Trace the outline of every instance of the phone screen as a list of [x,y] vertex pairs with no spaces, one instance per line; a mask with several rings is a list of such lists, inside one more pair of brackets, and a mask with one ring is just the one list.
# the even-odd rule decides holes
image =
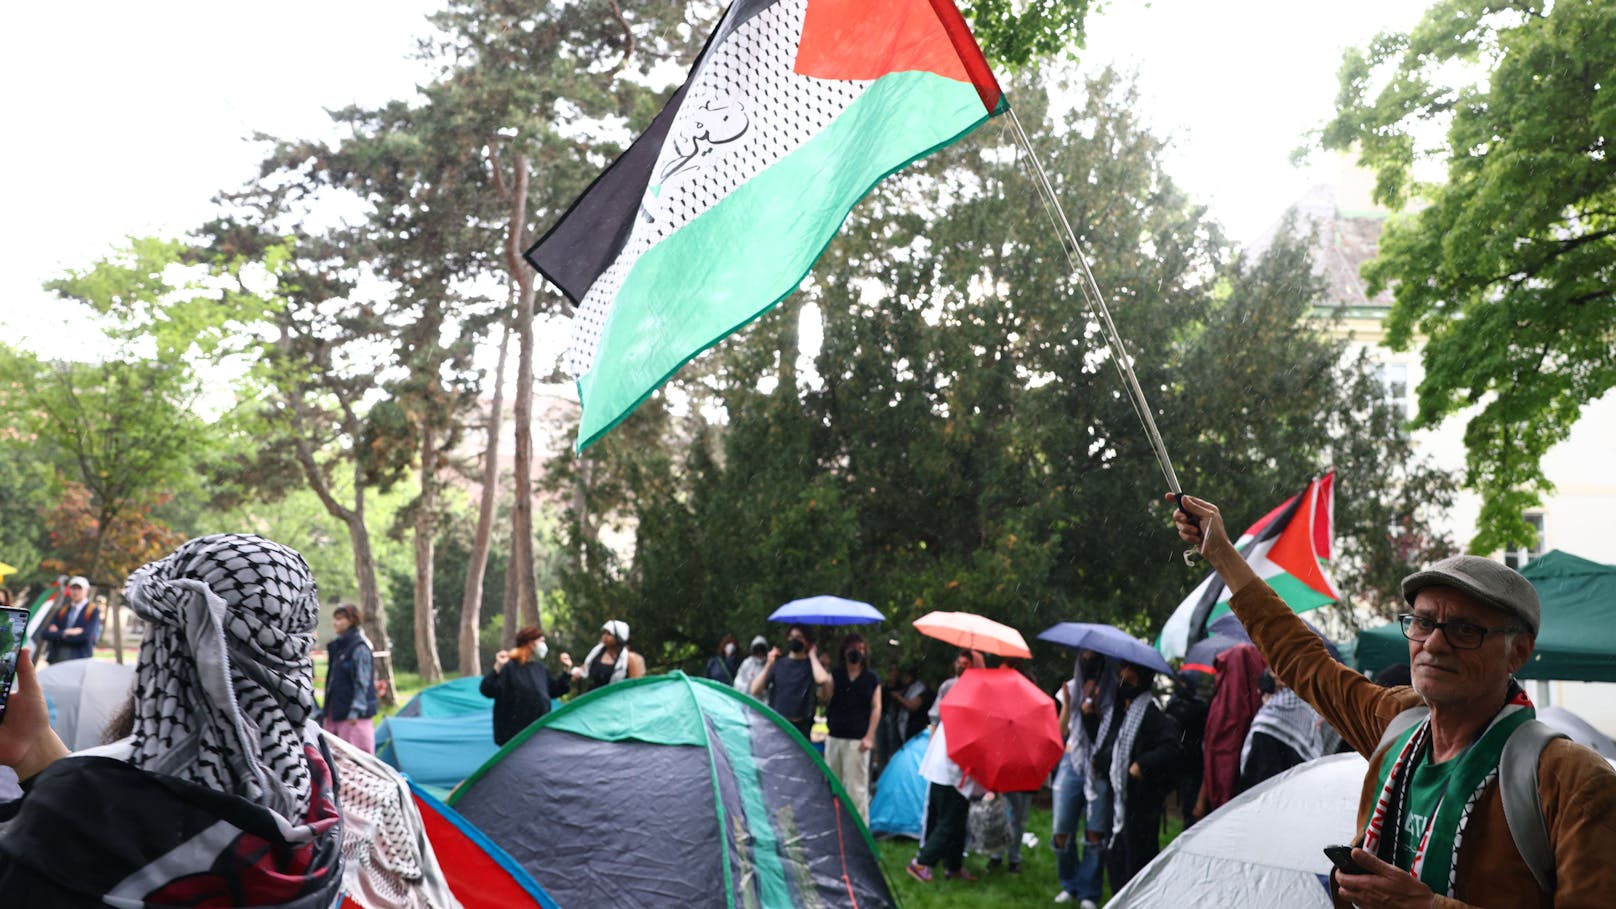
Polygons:
[[3,722],[7,703],[14,679],[20,652],[26,641],[26,630],[29,614],[26,610],[0,606],[0,722]]

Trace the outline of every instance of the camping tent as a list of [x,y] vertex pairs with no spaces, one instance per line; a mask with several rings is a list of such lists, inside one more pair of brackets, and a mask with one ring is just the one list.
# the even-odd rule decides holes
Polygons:
[[[1537,590],[1542,608],[1542,626],[1531,661],[1516,674],[1521,678],[1616,682],[1616,566],[1594,562],[1556,549],[1534,560],[1521,572]],[[1374,672],[1390,664],[1408,661],[1408,645],[1397,622],[1364,632],[1359,638],[1355,654],[1360,669]]]
[[1566,708],[1552,705],[1536,708],[1537,718],[1555,731],[1563,733],[1576,742],[1589,747],[1607,759],[1616,761],[1616,742],[1593,726],[1579,715]]
[[928,789],[928,782],[920,775],[919,768],[931,735],[928,729],[909,739],[890,759],[880,775],[870,807],[869,828],[876,834],[897,835],[920,839],[923,828]]
[[456,812],[417,785],[410,783],[410,790],[427,836],[451,890],[464,909],[497,909],[534,904],[543,909],[558,909],[557,904],[532,877],[490,839]]
[[420,692],[393,716],[383,721],[376,732],[376,755],[440,797],[485,763],[498,749],[493,740],[492,701],[478,692],[480,677],[467,677],[435,685]]
[[1171,906],[1258,906],[1330,909],[1327,880],[1331,864],[1321,851],[1325,845],[1350,841],[1355,832],[1356,810],[1367,762],[1354,752],[1327,756],[1295,767],[1238,796],[1180,835],[1107,904],[1108,909]]
[[68,748],[74,751],[101,745],[106,724],[129,700],[135,669],[134,665],[88,659],[80,659],[51,664],[39,670],[38,679],[50,705],[52,727]]
[[595,691],[552,712],[523,731],[452,794],[451,806],[514,858],[563,906],[620,907],[660,906],[780,909],[795,906],[887,908],[896,904],[876,857],[873,840],[832,775],[807,742],[776,713],[729,687],[676,673],[621,682]]

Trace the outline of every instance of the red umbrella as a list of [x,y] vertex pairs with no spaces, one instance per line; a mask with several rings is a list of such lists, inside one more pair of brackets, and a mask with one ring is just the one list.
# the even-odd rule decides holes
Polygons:
[[1059,762],[1064,750],[1053,699],[1012,668],[1004,667],[993,669],[968,668],[944,699],[939,712],[946,736],[948,756],[970,777],[991,790],[1003,792],[1037,790]]

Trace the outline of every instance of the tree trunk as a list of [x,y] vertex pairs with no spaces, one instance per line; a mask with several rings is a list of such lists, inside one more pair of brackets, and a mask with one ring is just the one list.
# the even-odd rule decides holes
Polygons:
[[508,649],[514,645],[516,635],[520,627],[515,586],[515,575],[508,569],[504,577],[503,594],[503,613],[502,646]]
[[[381,706],[390,707],[397,705],[390,641],[387,631],[385,610],[380,596],[374,556],[365,520],[365,477],[363,468],[357,461],[353,467],[354,505],[351,509],[337,501],[306,437],[293,432],[293,440],[295,455],[307,481],[330,515],[342,521],[349,532],[365,633],[373,644],[375,677]],[[283,399],[297,419],[293,427],[308,423],[302,400],[293,393]],[[357,440],[358,434],[349,427],[348,431]]]
[[513,487],[514,491],[511,555],[508,571],[514,574],[517,608],[523,624],[540,625],[534,579],[532,500],[532,420],[534,283],[531,271],[521,260],[520,252],[525,240],[525,213],[529,179],[527,157],[518,151],[512,155],[511,207],[506,249],[508,269],[517,291],[516,333],[518,341],[518,372],[514,403],[515,442]]
[[433,591],[435,532],[436,455],[435,434],[423,421],[421,428],[421,464],[420,495],[415,516],[414,549],[415,558],[414,635],[418,666],[424,684],[434,684],[442,680],[442,671],[436,648]]
[[482,486],[478,520],[468,566],[459,631],[459,671],[464,675],[480,675],[480,630],[484,575],[488,560],[498,483],[498,448],[501,429],[505,371],[511,330],[507,324],[501,341],[490,413],[487,422],[487,443],[484,456]]

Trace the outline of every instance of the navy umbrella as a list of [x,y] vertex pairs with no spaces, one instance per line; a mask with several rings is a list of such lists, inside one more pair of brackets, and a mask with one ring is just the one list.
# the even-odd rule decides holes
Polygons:
[[[1232,639],[1233,643],[1251,643],[1250,637],[1237,617],[1231,611],[1210,623],[1207,629],[1210,635]],[[1320,638],[1331,655],[1338,662],[1342,661],[1339,649],[1318,627],[1303,619],[1304,624]],[[1186,654],[1186,662],[1190,661]]]
[[776,609],[769,617],[769,621],[823,625],[845,625],[879,623],[885,618],[870,604],[834,596],[820,595],[791,601]]
[[1101,624],[1064,622],[1055,625],[1037,635],[1038,639],[1095,652],[1162,673],[1171,674],[1171,669],[1159,652],[1120,629],[1110,625]]
[[1186,652],[1180,669],[1201,671],[1211,674],[1215,674],[1214,666],[1217,655],[1238,644],[1249,643],[1249,639],[1232,637],[1222,634],[1213,634],[1191,645]]

